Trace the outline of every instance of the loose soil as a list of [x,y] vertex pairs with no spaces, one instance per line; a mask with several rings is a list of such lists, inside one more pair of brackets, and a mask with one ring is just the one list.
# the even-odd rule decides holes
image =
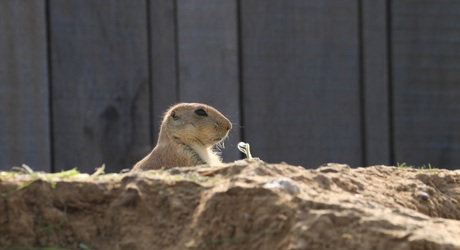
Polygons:
[[78,174],[67,177],[61,176],[0,172],[0,249],[89,249],[315,249],[460,249],[460,170],[423,170],[385,166],[375,166],[355,169],[339,164],[328,164],[312,170],[284,164],[269,164],[262,162],[248,162],[243,160],[216,168],[202,166],[151,171],[140,173],[112,174],[93,176]]

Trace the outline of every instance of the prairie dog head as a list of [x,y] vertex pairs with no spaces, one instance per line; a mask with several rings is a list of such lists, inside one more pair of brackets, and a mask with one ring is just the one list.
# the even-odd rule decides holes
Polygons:
[[161,128],[160,134],[166,133],[168,137],[174,141],[190,146],[211,147],[220,142],[227,137],[229,131],[232,127],[231,122],[217,110],[211,106],[199,103],[180,103],[173,106],[167,110],[164,116]]

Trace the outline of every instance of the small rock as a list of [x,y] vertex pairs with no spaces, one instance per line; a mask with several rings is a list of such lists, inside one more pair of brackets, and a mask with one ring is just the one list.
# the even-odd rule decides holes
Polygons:
[[427,201],[430,197],[430,195],[428,193],[420,191],[421,192],[419,192],[415,195],[420,199],[424,201]]
[[171,175],[176,175],[181,173],[181,169],[179,167],[176,167],[172,168],[168,170]]
[[131,169],[127,168],[126,169],[122,169],[119,173],[120,174],[124,174],[132,172],[131,171]]
[[238,160],[234,162],[235,166],[242,167],[246,166],[248,165],[248,161],[244,159],[240,160]]
[[317,170],[320,172],[325,173],[336,173],[345,171],[350,169],[350,166],[345,164],[329,163],[321,165]]
[[300,192],[300,189],[296,183],[291,179],[286,177],[281,177],[283,178],[279,178],[273,179],[265,184],[264,185],[263,187],[266,188],[271,189],[275,188],[280,189],[290,194],[296,194]]

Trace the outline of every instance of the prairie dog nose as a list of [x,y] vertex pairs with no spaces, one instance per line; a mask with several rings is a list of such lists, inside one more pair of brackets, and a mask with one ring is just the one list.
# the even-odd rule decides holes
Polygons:
[[[226,127],[223,127],[228,131],[232,129],[232,125],[230,121],[225,121]],[[220,127],[220,123],[219,122],[215,122],[215,127],[218,128]]]
[[232,125],[231,122],[228,121],[227,126],[227,131],[231,130],[232,129]]

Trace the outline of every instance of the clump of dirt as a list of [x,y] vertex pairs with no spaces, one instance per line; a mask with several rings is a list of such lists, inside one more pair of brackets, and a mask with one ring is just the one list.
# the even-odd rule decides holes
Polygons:
[[0,249],[51,247],[62,249],[269,249],[460,249],[460,171],[407,169],[385,166],[377,166],[353,169],[346,165],[328,164],[313,170],[282,164],[267,164],[263,162],[238,161],[218,168],[211,168],[202,166],[135,173],[92,176],[82,174],[70,177],[39,178],[35,175],[15,174],[0,172]]

